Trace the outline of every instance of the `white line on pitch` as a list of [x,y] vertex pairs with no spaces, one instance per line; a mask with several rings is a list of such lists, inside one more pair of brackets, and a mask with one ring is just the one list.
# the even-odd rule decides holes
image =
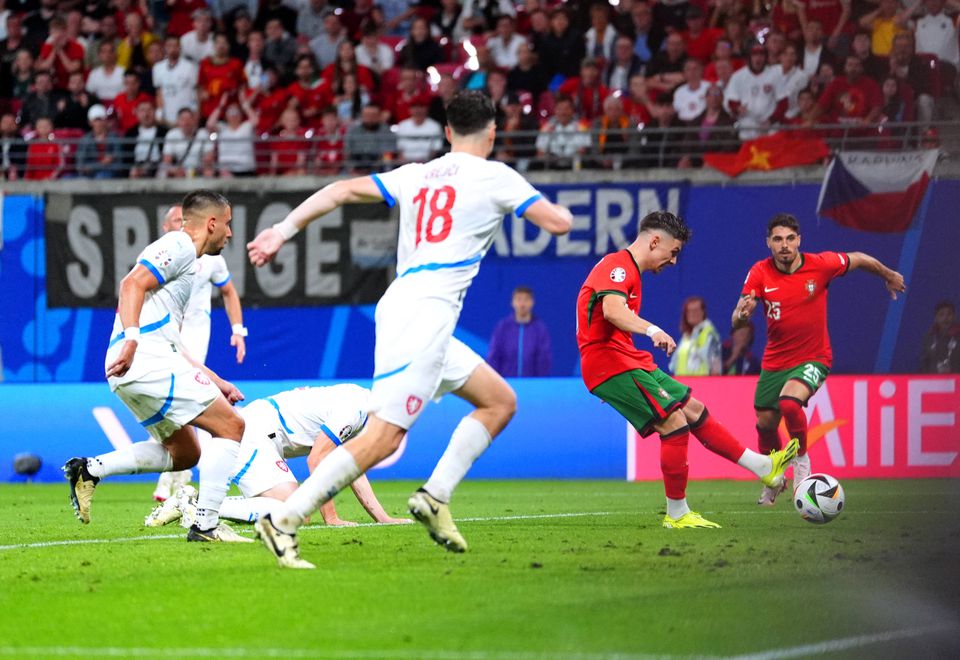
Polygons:
[[763,651],[755,653],[732,656],[730,660],[776,660],[844,651],[896,640],[920,637],[943,633],[955,633],[958,629],[954,626],[929,626],[931,627],[914,628],[829,640],[821,642],[786,648]]

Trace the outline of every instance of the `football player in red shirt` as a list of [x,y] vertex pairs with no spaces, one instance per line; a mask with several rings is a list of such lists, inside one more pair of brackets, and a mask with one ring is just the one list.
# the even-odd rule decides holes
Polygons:
[[779,487],[783,481],[783,472],[796,454],[798,443],[792,442],[783,450],[764,456],[745,448],[718,422],[709,415],[703,403],[691,397],[691,389],[676,381],[658,368],[649,352],[638,350],[633,343],[632,334],[644,334],[670,355],[676,347],[674,340],[659,327],[640,317],[642,273],[657,273],[676,262],[679,252],[690,237],[690,231],[679,216],[658,210],[642,218],[637,239],[624,250],[605,256],[593,269],[580,290],[577,303],[577,336],[583,380],[591,393],[612,406],[644,437],[656,431],[661,437],[661,463],[667,503],[663,526],[669,528],[720,527],[689,509],[685,496],[688,475],[687,448],[691,433],[708,449],[756,474],[769,487]]
[[[757,385],[754,404],[758,422],[759,448],[761,452],[778,449],[780,445],[778,427],[782,416],[790,437],[799,440],[799,450],[794,465],[794,486],[808,476],[811,471],[806,442],[807,422],[803,408],[825,380],[833,363],[827,324],[827,288],[831,281],[854,269],[861,269],[879,276],[894,299],[905,290],[904,277],[873,257],[859,252],[801,253],[800,248],[801,237],[798,220],[790,214],[780,213],[768,222],[767,245],[773,256],[753,264],[744,283],[740,300],[733,313],[732,324],[735,329],[746,325],[758,302],[762,302],[765,310],[768,340],[761,364],[761,375]],[[778,489],[765,487],[757,504],[771,507],[786,485]]]

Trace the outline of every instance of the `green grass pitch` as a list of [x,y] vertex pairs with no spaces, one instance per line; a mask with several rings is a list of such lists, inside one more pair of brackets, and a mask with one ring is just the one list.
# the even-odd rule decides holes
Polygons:
[[[282,571],[260,545],[186,544],[179,526],[147,531],[139,525],[151,507],[149,483],[105,482],[97,489],[90,526],[82,526],[72,517],[65,484],[0,486],[0,657],[309,658],[499,660],[738,656],[754,658],[816,657],[911,658],[960,657],[960,484],[956,480],[846,481],[847,508],[839,520],[822,527],[801,521],[787,498],[770,511],[754,505],[760,487],[748,482],[697,482],[687,492],[693,507],[724,526],[719,530],[668,530],[661,528],[662,486],[656,483],[526,481],[467,481],[459,489],[452,508],[472,549],[464,555],[449,554],[433,544],[420,526],[309,527],[301,533],[302,555],[319,566],[316,571]],[[400,514],[413,483],[379,482],[374,485],[389,512]],[[337,498],[342,516],[359,521],[366,519],[349,493]]]

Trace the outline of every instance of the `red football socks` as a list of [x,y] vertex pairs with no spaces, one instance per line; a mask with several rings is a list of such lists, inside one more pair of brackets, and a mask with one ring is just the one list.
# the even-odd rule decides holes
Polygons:
[[798,439],[799,443],[799,448],[798,455],[802,456],[806,454],[807,444],[807,420],[806,415],[803,409],[803,402],[795,398],[782,396],[779,400],[780,410],[786,425],[787,430],[790,437]]
[[687,459],[689,428],[685,426],[666,435],[661,435],[661,446],[660,457],[666,498],[680,500],[685,498],[685,489],[687,484],[689,468]]
[[767,429],[763,429],[757,426],[758,438],[758,452],[764,455],[768,455],[772,451],[779,451],[782,447],[782,443],[780,435],[779,428]]
[[709,415],[705,407],[703,412],[699,419],[690,425],[690,430],[700,443],[709,450],[735,463],[740,459],[746,449],[725,427]]

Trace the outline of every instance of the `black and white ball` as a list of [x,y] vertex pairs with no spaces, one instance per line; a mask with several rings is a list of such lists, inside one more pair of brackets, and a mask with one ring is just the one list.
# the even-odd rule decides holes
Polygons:
[[794,506],[804,520],[816,524],[824,524],[830,522],[840,515],[844,507],[845,495],[842,487],[838,481],[830,475],[820,473],[811,475],[799,483],[794,491]]

